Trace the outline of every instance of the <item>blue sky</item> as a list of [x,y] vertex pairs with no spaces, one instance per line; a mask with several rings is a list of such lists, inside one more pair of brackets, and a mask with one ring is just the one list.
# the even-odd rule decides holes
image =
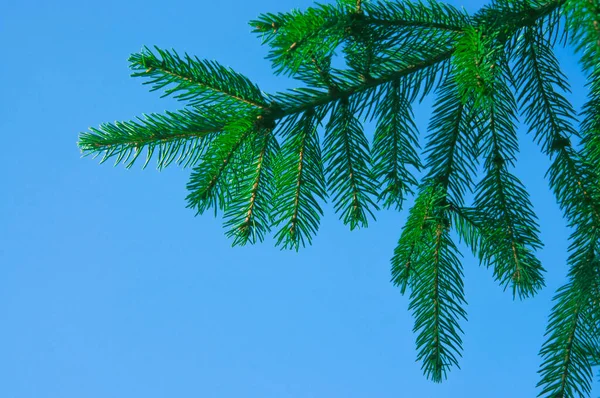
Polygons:
[[[219,220],[208,214],[198,218],[185,205],[188,171],[173,167],[164,171],[115,168],[81,156],[76,146],[78,133],[102,122],[129,119],[141,114],[179,108],[175,101],[162,99],[129,76],[127,56],[145,45],[156,45],[217,60],[249,76],[268,92],[290,88],[294,83],[272,76],[259,40],[249,33],[247,22],[261,12],[283,11],[312,4],[309,0],[205,1],[4,1],[0,7],[0,44],[3,51],[0,73],[4,80],[0,98],[0,130],[2,134],[0,221],[0,396],[8,398],[207,397],[307,398],[312,397],[535,397],[540,348],[554,290],[564,282],[568,230],[543,177],[548,163],[531,143],[531,137],[523,136],[517,173],[531,191],[546,248],[538,254],[547,270],[547,287],[535,299],[515,302],[465,250],[464,264],[469,320],[465,323],[464,352],[460,370],[454,369],[445,383],[437,385],[425,380],[416,359],[408,302],[390,282],[389,261],[407,213],[379,212],[369,229],[349,232],[329,207],[314,245],[297,253],[275,249],[271,240],[255,246],[231,248]],[[580,106],[584,90],[574,56],[562,50],[560,57],[574,87],[573,101]],[[423,134],[429,113],[428,101],[416,108],[418,121]],[[452,3],[474,11],[484,3]]]

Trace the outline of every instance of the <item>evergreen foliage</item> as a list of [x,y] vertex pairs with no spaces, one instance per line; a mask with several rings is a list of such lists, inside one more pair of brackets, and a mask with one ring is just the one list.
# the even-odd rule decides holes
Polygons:
[[[544,286],[544,270],[535,253],[542,247],[537,220],[526,189],[513,173],[518,151],[516,128],[520,114],[537,144],[552,162],[546,176],[571,229],[567,283],[557,291],[541,352],[539,397],[588,397],[600,355],[600,8],[598,0],[497,0],[473,15],[433,0],[427,2],[339,0],[333,4],[317,5],[305,11],[261,15],[250,24],[270,50],[268,57],[275,72],[298,79],[303,87],[270,95],[263,92],[246,77],[219,64],[166,50],[145,48],[129,58],[134,77],[142,77],[150,87],[185,103],[183,110],[100,126],[80,135],[79,145],[83,153],[130,166],[145,152],[145,166],[153,156],[161,169],[174,163],[192,168],[187,205],[200,213],[210,209],[223,212],[226,227],[234,245],[259,242],[273,229],[277,246],[294,249],[310,244],[319,227],[323,202],[330,199],[341,220],[352,229],[367,226],[379,207],[401,209],[407,196],[416,195],[392,258],[392,281],[403,293],[409,291],[417,338],[417,357],[426,376],[439,383],[461,357],[461,322],[466,319],[462,269],[456,238],[465,242],[484,266],[490,267],[497,282],[519,298],[531,297]],[[581,66],[588,79],[588,99],[583,108],[581,124],[565,95],[570,89],[552,49],[559,44],[570,44],[581,56]],[[431,93],[436,96],[422,159],[411,105]],[[374,140],[368,143],[362,122],[376,120]],[[334,58],[343,56],[344,68],[332,67]]]

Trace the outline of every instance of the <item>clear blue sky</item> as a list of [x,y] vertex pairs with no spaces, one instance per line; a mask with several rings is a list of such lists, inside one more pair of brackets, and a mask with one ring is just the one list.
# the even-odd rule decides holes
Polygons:
[[[555,289],[564,282],[568,230],[543,177],[548,163],[524,135],[517,173],[531,190],[546,247],[540,255],[547,272],[547,288],[535,298],[519,303],[493,282],[490,271],[480,267],[466,250],[464,262],[469,319],[465,324],[463,368],[453,370],[445,383],[437,385],[425,380],[415,359],[414,338],[407,300],[390,284],[389,261],[406,213],[381,212],[370,228],[350,233],[329,208],[313,246],[297,253],[275,249],[271,240],[259,245],[232,249],[220,223],[210,215],[194,218],[194,212],[185,208],[185,185],[190,171],[174,167],[164,171],[115,168],[81,156],[76,146],[78,133],[106,121],[129,119],[142,113],[178,108],[172,100],[162,100],[129,76],[127,56],[145,45],[156,45],[220,61],[249,76],[268,92],[292,86],[285,79],[272,77],[259,40],[249,33],[247,21],[264,12],[309,6],[309,0],[129,1],[3,1],[0,7],[0,33],[2,89],[0,95],[0,131],[3,137],[0,168],[0,398],[258,397],[262,398],[355,397],[534,397],[543,333]],[[568,50],[560,57],[575,86],[577,106],[584,98],[581,77]],[[418,120],[423,132],[429,111],[427,104],[418,108]],[[452,2],[473,11],[483,4]]]

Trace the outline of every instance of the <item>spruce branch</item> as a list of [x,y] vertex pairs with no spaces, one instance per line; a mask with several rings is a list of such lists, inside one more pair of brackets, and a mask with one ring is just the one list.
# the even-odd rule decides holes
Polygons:
[[[511,171],[517,155],[515,98],[508,85],[513,86],[523,116],[541,149],[550,157],[549,182],[571,228],[568,283],[558,291],[542,351],[541,395],[571,397],[588,395],[600,352],[600,170],[600,69],[595,62],[598,52],[598,4],[575,0],[495,2],[472,15],[432,0],[426,3],[344,0],[288,13],[262,15],[251,23],[270,48],[269,55],[276,73],[287,73],[307,86],[268,96],[246,77],[217,63],[158,49],[154,53],[147,48],[130,58],[133,75],[146,78],[152,89],[186,102],[186,110],[105,125],[81,134],[79,144],[85,154],[98,155],[131,165],[146,147],[149,160],[157,150],[159,169],[174,162],[194,166],[188,187],[188,206],[201,213],[210,207],[224,212],[228,234],[236,245],[261,241],[274,225],[277,246],[296,249],[312,241],[323,214],[321,204],[330,194],[336,211],[351,229],[367,224],[377,206],[377,197],[385,207],[399,208],[416,185],[417,194],[392,259],[392,281],[404,293],[410,288],[410,309],[414,315],[419,360],[426,375],[438,383],[457,364],[462,349],[460,321],[466,318],[461,256],[451,236],[452,227],[485,265],[493,267],[496,279],[520,298],[534,294],[543,284],[541,263],[533,254],[541,247],[536,219],[525,188]],[[566,15],[568,35],[582,53],[582,65],[589,77],[590,97],[585,107],[581,135],[574,127],[575,112],[563,94],[570,88],[551,49],[560,32],[560,15]],[[411,104],[432,92],[437,92],[424,158],[427,172],[419,185],[413,175],[421,166]],[[375,119],[376,125],[372,152],[360,122]],[[333,68],[337,56],[344,57],[345,69]],[[318,128],[325,125],[325,137],[321,147]],[[469,192],[475,194],[473,205],[464,205]],[[475,173],[481,170],[484,177],[475,185]],[[574,148],[580,135],[584,150]]]

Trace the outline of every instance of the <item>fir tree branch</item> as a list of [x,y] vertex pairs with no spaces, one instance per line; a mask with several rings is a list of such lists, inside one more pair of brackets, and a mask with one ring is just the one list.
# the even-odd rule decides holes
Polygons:
[[[589,164],[598,160],[600,86],[593,80],[583,128],[585,151],[580,155],[569,141],[579,133],[571,126],[576,114],[560,91],[569,89],[550,48],[563,8],[575,38],[587,41],[582,64],[595,80],[600,74],[590,60],[598,55],[598,8],[583,6],[582,0],[557,0],[544,3],[496,1],[473,16],[439,3],[371,3],[358,0],[340,0],[336,5],[320,5],[303,12],[265,15],[253,23],[271,47],[270,57],[275,68],[302,80],[308,87],[268,97],[245,77],[216,63],[157,49],[158,56],[146,49],[131,58],[134,76],[149,77],[153,89],[189,102],[191,113],[152,115],[141,121],[105,125],[81,136],[80,144],[85,153],[99,154],[132,164],[143,147],[159,149],[159,168],[176,161],[195,165],[189,184],[188,204],[200,213],[210,207],[223,211],[235,245],[262,240],[273,222],[282,228],[276,234],[277,244],[296,249],[313,238],[323,214],[318,202],[327,196],[323,159],[336,210],[351,228],[364,225],[375,206],[377,178],[383,181],[383,203],[400,205],[414,181],[406,166],[418,166],[416,133],[408,107],[416,98],[437,88],[438,98],[430,125],[426,164],[429,171],[422,182],[392,260],[392,277],[403,293],[410,286],[410,308],[415,316],[418,356],[426,376],[441,382],[461,354],[461,320],[466,318],[460,255],[449,233],[452,225],[483,262],[493,264],[496,277],[523,295],[531,294],[542,284],[540,263],[531,253],[540,245],[535,218],[522,183],[508,171],[517,152],[512,106],[514,99],[499,84],[512,79],[492,69],[515,65],[515,81],[526,122],[552,163],[548,173],[551,186],[574,232],[571,236],[569,283],[558,291],[543,350],[541,393],[564,398],[589,393],[592,365],[598,361],[600,309],[600,169]],[[464,196],[472,189],[479,148],[486,159],[483,167],[485,176],[476,189],[475,208],[463,208]],[[371,171],[368,144],[359,119],[378,116]],[[316,127],[330,114],[322,156]],[[341,47],[347,70],[335,70],[330,60]],[[279,151],[274,132],[283,134],[283,149]],[[505,51],[513,56],[507,61],[498,58]],[[574,26],[583,11],[585,19],[581,26]],[[214,109],[215,114],[205,115],[200,108]]]

